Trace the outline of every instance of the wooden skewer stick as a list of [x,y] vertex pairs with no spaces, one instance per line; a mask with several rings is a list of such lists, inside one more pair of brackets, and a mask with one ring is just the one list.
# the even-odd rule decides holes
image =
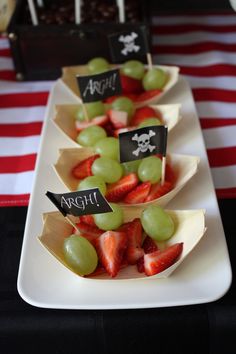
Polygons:
[[76,24],[80,24],[81,22],[81,4],[80,0],[75,0],[75,22]]
[[38,20],[36,11],[35,6],[33,0],[28,0],[28,4],[31,17],[31,20],[34,26],[37,25],[38,25]]
[[75,223],[67,216],[65,218],[68,222],[70,224],[80,233],[80,231]]
[[86,122],[89,122],[88,112],[87,111],[84,103],[82,103],[82,107]]
[[165,181],[165,176],[166,162],[166,156],[163,156],[162,161],[162,172],[161,181],[161,185],[164,185]]
[[149,70],[151,70],[153,67],[152,58],[150,53],[148,53],[146,54],[147,58],[147,61]]
[[117,5],[119,13],[119,21],[120,23],[124,23],[125,21],[125,11],[124,0],[117,0]]

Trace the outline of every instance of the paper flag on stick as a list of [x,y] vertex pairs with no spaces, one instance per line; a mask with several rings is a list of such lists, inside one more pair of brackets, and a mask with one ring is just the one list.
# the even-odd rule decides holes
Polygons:
[[157,126],[146,127],[142,128],[119,134],[120,158],[120,163],[127,162],[137,160],[156,154],[162,154],[165,158],[166,154],[167,140],[168,128],[162,125]]
[[119,70],[117,69],[113,69],[100,74],[92,75],[79,76],[79,75],[76,76],[81,96],[82,101],[86,103],[104,100],[104,99],[114,95],[118,95],[122,93],[122,91]]
[[103,197],[98,188],[89,189],[88,190],[72,192],[60,194],[56,194],[48,191],[46,195],[57,208],[63,215],[65,218],[68,214],[76,216],[105,213],[108,212],[112,212],[112,209],[104,197]]
[[147,37],[147,30],[145,26],[143,26],[136,29],[129,31],[124,31],[110,35],[108,37],[111,54],[112,60],[114,63],[118,63],[126,61],[132,59],[139,59],[145,55],[150,52]]

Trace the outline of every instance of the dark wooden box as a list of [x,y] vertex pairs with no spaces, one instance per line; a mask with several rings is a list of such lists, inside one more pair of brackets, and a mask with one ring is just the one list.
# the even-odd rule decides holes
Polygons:
[[149,36],[149,20],[147,2],[141,0],[140,3],[142,18],[140,22],[134,23],[129,22],[123,23],[84,23],[77,25],[73,24],[53,25],[41,24],[34,26],[25,21],[26,15],[27,0],[18,0],[15,12],[8,27],[8,34],[15,67],[17,80],[47,80],[56,79],[61,76],[61,67],[65,66],[85,64],[93,57],[102,56],[111,61],[108,44],[107,35],[113,33],[125,30],[134,30],[144,25],[147,27],[147,31]]

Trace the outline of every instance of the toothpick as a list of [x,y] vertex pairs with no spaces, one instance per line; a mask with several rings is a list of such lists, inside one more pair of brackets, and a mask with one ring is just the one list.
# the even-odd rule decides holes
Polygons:
[[149,53],[146,54],[147,58],[147,61],[149,70],[151,70],[153,67],[151,54]]
[[124,0],[117,0],[117,4],[119,13],[119,21],[120,23],[124,23],[125,21],[125,11]]
[[166,156],[163,156],[162,159],[162,172],[161,181],[161,185],[164,185],[165,181],[165,176],[166,162]]
[[33,0],[28,0],[28,4],[31,17],[31,18],[33,25],[38,25],[38,20],[36,11],[35,6]]
[[67,216],[65,218],[68,222],[69,223],[80,233],[80,231],[75,223]]
[[86,122],[89,122],[88,112],[87,111],[84,103],[82,103],[82,107]]
[[80,0],[75,0],[75,22],[76,24],[80,24],[81,22],[81,4]]

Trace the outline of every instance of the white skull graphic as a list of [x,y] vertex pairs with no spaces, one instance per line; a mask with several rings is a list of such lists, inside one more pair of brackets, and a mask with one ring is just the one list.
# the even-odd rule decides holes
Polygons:
[[121,35],[118,40],[121,42],[123,42],[124,46],[125,46],[121,52],[122,54],[126,56],[129,52],[138,52],[141,46],[135,45],[135,39],[139,36],[134,32],[133,31],[130,35],[126,35],[126,36]]
[[150,129],[148,134],[145,133],[138,136],[137,132],[132,138],[132,140],[137,141],[138,145],[138,148],[134,151],[132,153],[137,156],[138,156],[141,151],[143,153],[148,151],[148,149],[151,153],[155,148],[156,147],[150,144],[150,139],[151,137],[156,135],[157,134],[153,131],[151,130]]

